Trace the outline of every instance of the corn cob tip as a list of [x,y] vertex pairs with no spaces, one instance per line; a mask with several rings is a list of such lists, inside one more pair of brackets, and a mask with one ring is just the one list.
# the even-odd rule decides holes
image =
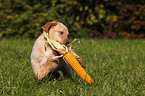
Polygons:
[[92,79],[89,81],[88,80],[88,84],[90,84],[94,83]]

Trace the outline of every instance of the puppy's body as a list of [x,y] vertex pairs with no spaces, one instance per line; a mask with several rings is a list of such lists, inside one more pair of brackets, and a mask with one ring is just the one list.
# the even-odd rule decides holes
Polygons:
[[[36,78],[41,79],[49,73],[49,72],[58,70],[62,70],[63,73],[67,76],[67,75],[71,75],[72,74],[72,70],[66,62],[65,64],[65,60],[64,62],[63,58],[58,59],[51,61],[47,61],[50,59],[56,56],[57,55],[55,51],[52,50],[48,45],[47,47],[45,42],[47,41],[45,40],[43,35],[41,35],[36,41],[34,45],[32,50],[33,50],[31,54],[31,62],[34,74]],[[67,69],[65,70],[62,69]],[[46,46],[46,48],[44,47]],[[66,71],[68,72],[65,72]]]
[[[51,49],[51,48],[47,42],[46,41],[43,35],[42,33],[42,35],[38,37],[38,38],[34,44],[33,49],[32,47],[31,60],[32,67],[35,77],[38,78],[40,80],[50,72],[53,71],[61,70],[65,76],[69,76],[69,78],[72,74],[72,70],[70,66],[65,62],[63,58],[58,58],[50,60],[52,59],[50,58],[53,58],[61,54],[59,54],[59,53]],[[69,43],[68,36],[68,30],[66,26],[59,22],[56,22],[55,21],[47,23],[44,27],[47,32],[48,30],[49,37],[53,40],[57,41],[65,45],[67,45]],[[73,52],[76,57],[80,57],[75,53]],[[51,29],[50,27],[51,25]]]

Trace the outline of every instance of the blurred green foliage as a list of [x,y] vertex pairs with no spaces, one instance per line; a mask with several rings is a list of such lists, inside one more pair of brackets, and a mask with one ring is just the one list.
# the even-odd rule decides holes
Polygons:
[[145,1],[143,0],[138,1],[132,0],[121,0],[119,1],[107,0],[57,0],[4,0],[0,1],[0,37],[18,37],[22,36],[32,38],[38,37],[42,32],[42,30],[41,26],[44,26],[45,23],[52,21],[58,21],[64,23],[69,29],[71,37],[72,36],[82,37],[103,38],[110,38],[123,37],[127,38],[132,37],[144,37],[145,23]]

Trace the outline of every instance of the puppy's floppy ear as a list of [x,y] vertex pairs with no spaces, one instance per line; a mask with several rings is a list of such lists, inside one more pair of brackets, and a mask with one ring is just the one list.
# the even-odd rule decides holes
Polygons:
[[48,32],[51,26],[53,26],[57,25],[57,22],[55,21],[51,21],[53,22],[49,22],[44,25],[45,30]]

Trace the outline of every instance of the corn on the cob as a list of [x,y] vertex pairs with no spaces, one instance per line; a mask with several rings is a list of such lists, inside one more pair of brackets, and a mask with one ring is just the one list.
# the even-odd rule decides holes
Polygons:
[[65,59],[68,63],[80,77],[84,80],[90,84],[94,82],[93,81],[89,75],[87,73],[81,66],[77,60],[76,59],[71,52],[69,52],[65,54],[64,57]]

